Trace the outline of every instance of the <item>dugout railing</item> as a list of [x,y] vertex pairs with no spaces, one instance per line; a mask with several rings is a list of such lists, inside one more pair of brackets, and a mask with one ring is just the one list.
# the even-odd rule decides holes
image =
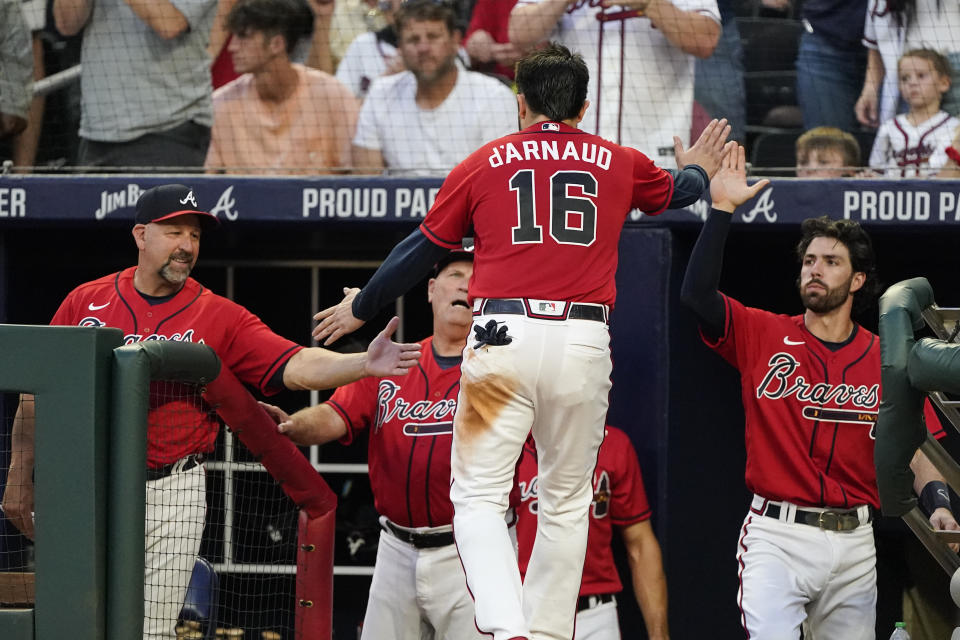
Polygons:
[[44,426],[35,433],[36,576],[34,608],[0,609],[0,635],[4,640],[59,639],[98,640],[106,637],[107,581],[107,463],[113,350],[123,343],[121,330],[71,327],[0,326],[0,390],[33,394],[37,423]]
[[[877,424],[875,458],[879,492],[884,515],[901,517],[931,555],[951,578],[950,591],[955,604],[960,608],[960,557],[947,545],[960,542],[960,531],[933,531],[912,490],[914,475],[910,468],[910,462],[916,450],[921,449],[955,492],[960,492],[960,465],[927,430],[922,418],[924,397],[928,396],[955,429],[960,429],[960,366],[960,309],[939,307],[935,302],[932,288],[926,278],[913,278],[896,284],[886,291],[880,301],[880,329],[883,395]],[[915,338],[915,333],[927,325],[936,337]],[[960,638],[960,626],[951,637]]]
[[[74,638],[81,640],[122,639],[142,636],[144,608],[144,538],[147,416],[150,405],[150,382],[175,380],[192,386],[235,433],[299,508],[295,591],[288,606],[296,611],[294,637],[304,640],[329,640],[332,634],[332,591],[335,495],[291,441],[278,435],[270,418],[228,369],[220,370],[220,362],[208,346],[182,342],[142,342],[122,347],[122,332],[112,329],[0,325],[0,351],[5,355],[0,370],[0,390],[34,394],[36,410],[36,533],[35,574],[3,574],[0,584],[35,588],[34,607],[0,608],[0,636],[7,640]],[[53,370],[49,362],[65,363]]]

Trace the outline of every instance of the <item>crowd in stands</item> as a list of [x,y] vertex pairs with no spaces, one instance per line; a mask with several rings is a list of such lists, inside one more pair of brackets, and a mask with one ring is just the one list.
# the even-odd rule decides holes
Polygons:
[[[589,108],[582,129],[639,149],[661,166],[673,167],[674,135],[688,145],[712,116],[728,118],[732,138],[748,146],[772,127],[796,135],[825,126],[850,135],[863,147],[859,155],[833,154],[850,163],[842,175],[925,178],[958,176],[960,113],[960,4],[931,0],[563,0],[0,0],[0,159],[9,159],[16,170],[63,168],[85,171],[166,169],[253,174],[334,174],[443,175],[482,143],[517,129],[512,65],[527,50],[553,39],[584,55],[590,71]],[[738,23],[759,17],[795,23],[798,42],[775,43],[792,54],[790,74],[795,75],[795,106],[772,110],[763,121],[751,120],[750,60],[777,57],[780,52],[749,45]],[[51,69],[51,42],[76,44],[81,80],[60,91],[75,98],[48,103],[32,86]],[[45,153],[54,120],[65,123],[58,167]],[[804,157],[832,155],[816,149]]]

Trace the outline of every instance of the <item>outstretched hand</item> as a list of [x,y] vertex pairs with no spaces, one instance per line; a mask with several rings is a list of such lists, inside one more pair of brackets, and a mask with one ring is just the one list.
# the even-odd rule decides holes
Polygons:
[[713,208],[731,213],[740,205],[751,199],[769,184],[769,180],[765,179],[760,180],[751,186],[746,183],[746,164],[744,147],[735,143],[736,147],[724,157],[719,170],[711,180],[710,191]]
[[731,128],[726,119],[717,120],[713,119],[705,128],[697,140],[689,150],[684,150],[683,143],[679,137],[674,136],[674,148],[677,167],[681,170],[689,164],[697,164],[705,170],[709,178],[713,178],[719,168],[722,161],[737,144],[733,141],[727,142]]
[[356,318],[352,311],[352,304],[355,297],[360,292],[359,288],[343,287],[344,297],[341,302],[317,313],[314,317],[319,323],[312,333],[313,338],[318,342],[322,341],[324,346],[328,346],[344,335],[348,334],[360,328],[365,322]]
[[399,318],[394,316],[370,344],[367,349],[364,370],[366,375],[377,377],[385,377],[405,374],[407,370],[416,365],[421,355],[421,346],[416,343],[395,343],[391,339],[399,324]]
[[312,436],[312,425],[308,424],[303,420],[298,418],[302,411],[292,416],[279,407],[258,400],[258,403],[274,421],[277,425],[277,431],[287,437],[295,444],[299,446],[309,446],[317,443]]
[[259,400],[258,403],[274,421],[277,424],[279,432],[284,432],[283,426],[290,421],[290,415],[285,411],[279,407]]

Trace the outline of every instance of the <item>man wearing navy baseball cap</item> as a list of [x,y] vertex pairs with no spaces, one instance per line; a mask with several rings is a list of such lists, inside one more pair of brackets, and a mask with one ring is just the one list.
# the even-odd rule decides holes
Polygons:
[[134,275],[134,285],[137,291],[148,296],[169,296],[178,292],[185,283],[197,260],[201,233],[218,227],[219,223],[216,217],[200,208],[192,189],[181,184],[169,184],[151,188],[142,193],[136,204],[135,224],[133,234],[139,251],[138,266]]
[[168,184],[154,187],[147,190],[142,193],[136,204],[136,215],[135,219],[137,224],[145,224],[167,220],[183,215],[194,214],[198,215],[198,220],[205,230],[212,229],[219,226],[219,221],[214,215],[200,209],[192,188],[179,184]]
[[[416,364],[421,352],[419,344],[397,344],[390,339],[400,320],[394,317],[363,353],[341,354],[317,347],[305,348],[277,334],[247,309],[206,289],[189,275],[198,257],[202,231],[217,225],[216,218],[201,208],[191,188],[173,183],[148,189],[138,199],[132,233],[139,252],[137,265],[80,285],[67,296],[50,323],[54,325],[121,328],[126,343],[159,340],[204,343],[215,351],[222,364],[246,384],[267,396],[283,390],[328,389],[370,376],[402,375]],[[203,533],[206,512],[204,458],[213,451],[220,424],[199,406],[178,407],[176,420],[164,413],[166,403],[152,407],[147,421],[144,598],[144,640],[172,640]],[[2,505],[8,520],[27,536],[33,538],[33,459],[34,407],[33,395],[23,395],[12,437],[14,443]]]

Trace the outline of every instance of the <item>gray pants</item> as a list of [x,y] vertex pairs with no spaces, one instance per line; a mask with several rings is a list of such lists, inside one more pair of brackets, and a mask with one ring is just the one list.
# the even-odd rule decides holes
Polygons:
[[151,133],[129,141],[121,142],[101,142],[83,138],[80,143],[78,165],[85,167],[108,167],[112,168],[135,167],[139,169],[155,170],[166,168],[203,167],[210,140],[210,128],[190,121],[181,125],[161,132]]

